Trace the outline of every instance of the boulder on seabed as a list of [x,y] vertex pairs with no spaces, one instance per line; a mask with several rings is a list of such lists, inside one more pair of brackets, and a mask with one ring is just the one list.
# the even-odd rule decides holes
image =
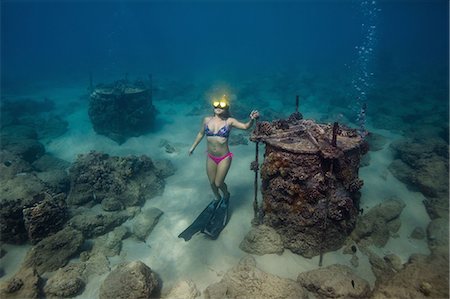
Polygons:
[[284,250],[283,243],[280,235],[271,227],[264,225],[260,225],[255,227],[254,227],[249,231],[240,245],[240,249],[248,253],[260,255],[277,253],[275,254],[282,254]]
[[27,254],[24,261],[24,266],[29,267],[35,267],[38,273],[40,274],[51,271],[54,271],[67,264],[69,260],[81,247],[84,242],[83,236],[81,232],[69,227],[67,227],[62,230],[42,240],[30,249]]
[[256,267],[256,260],[251,256],[242,258],[239,264],[228,271],[224,276],[220,282],[208,286],[204,292],[204,296],[206,299],[239,298],[280,298],[278,299],[308,298],[307,292],[296,282],[289,279],[286,279],[264,272]]
[[194,299],[200,296],[201,293],[198,290],[194,282],[190,280],[186,280],[178,282],[172,289],[171,289],[167,295],[162,298],[167,299],[181,299],[179,298],[188,299]]
[[343,265],[336,264],[326,267],[301,273],[300,273],[297,280],[301,285],[321,298],[367,298],[370,293],[370,288],[369,283],[352,272],[350,267]]
[[105,279],[100,288],[99,299],[109,299],[114,298],[118,299],[133,298],[151,298],[152,292],[156,290],[159,285],[156,274],[146,265],[140,261],[135,261],[131,262],[125,262],[118,265]]
[[133,228],[133,232],[136,237],[140,240],[145,241],[145,240],[151,232],[158,222],[159,219],[164,212],[157,208],[149,208],[151,209],[142,211],[139,215],[135,217]]

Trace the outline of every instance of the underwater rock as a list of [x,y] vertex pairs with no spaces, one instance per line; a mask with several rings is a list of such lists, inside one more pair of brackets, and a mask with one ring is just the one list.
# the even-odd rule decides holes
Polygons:
[[89,210],[84,213],[76,215],[69,220],[68,225],[82,232],[86,238],[90,238],[102,235],[112,230],[134,216],[134,212],[130,210],[126,210],[118,212],[105,212],[97,213]]
[[158,222],[159,218],[161,217],[164,212],[157,208],[149,208],[151,209],[141,211],[141,213],[137,215],[134,219],[133,230],[133,234],[140,240],[145,241],[145,240],[151,232]]
[[377,279],[373,293],[372,298],[377,299],[400,298],[448,298],[449,294],[448,281],[449,277],[448,264],[448,250],[445,256],[433,254],[429,256],[417,255],[412,256],[402,269],[389,275],[388,279],[380,279],[377,275]]
[[24,222],[28,235],[28,239],[33,245],[50,235],[55,233],[61,229],[67,220],[68,214],[64,196],[53,197],[45,192],[34,196],[33,202],[35,203],[23,209],[23,216]]
[[94,129],[99,134],[104,135],[121,144],[131,137],[135,137],[149,132],[152,127],[157,112],[152,103],[152,97],[151,90],[142,82],[137,82],[133,84],[125,80],[115,82],[109,85],[98,86],[90,95],[89,109],[88,113]]
[[125,262],[120,264],[114,269],[111,272],[105,279],[100,288],[99,298],[103,299],[118,298],[116,299],[135,298],[151,298],[151,293],[158,288],[159,284],[155,273],[146,265],[140,261],[134,261],[132,262]]
[[37,133],[39,140],[50,140],[58,137],[64,134],[68,131],[68,122],[59,116],[57,115],[48,115],[46,116],[28,116],[20,118],[20,123],[24,125],[36,128]]
[[353,272],[348,266],[338,264],[334,264],[327,267],[322,268],[305,272],[298,275],[297,281],[305,288],[316,295],[320,298],[368,298],[370,293],[370,287],[368,282],[355,274]]
[[283,278],[264,272],[256,267],[256,261],[252,256],[248,256],[241,259],[237,265],[228,270],[220,282],[208,286],[204,292],[205,299],[240,298],[269,298],[278,299],[308,298],[307,292],[296,282],[292,280]]
[[119,226],[112,231],[101,236],[96,238],[93,245],[90,255],[94,255],[98,253],[104,254],[105,256],[110,257],[115,256],[120,254],[122,246],[122,240],[128,235],[128,231],[124,226]]
[[137,157],[133,156],[124,157],[110,156],[106,154],[94,151],[84,155],[79,155],[76,161],[69,170],[69,174],[71,182],[71,191],[67,200],[69,205],[82,205],[90,202],[94,204],[99,203],[105,198],[118,198],[125,207],[141,205],[146,200],[163,193],[164,187],[163,176],[169,173],[156,168],[152,160],[146,156]]
[[40,284],[41,279],[39,275],[36,270],[32,267],[21,267],[17,273],[11,278],[4,282],[0,283],[0,298],[5,299],[35,299],[40,298]]
[[34,267],[37,271],[40,274],[51,271],[55,271],[59,268],[64,266],[75,253],[77,253],[84,241],[82,233],[69,227],[67,227],[62,230],[42,240],[29,250],[26,256],[23,264],[27,267]]
[[6,180],[2,180],[1,184],[0,193],[0,238],[2,242],[17,244],[24,243],[28,238],[27,230],[25,228],[25,224],[23,214],[23,209],[33,205],[38,201],[39,197],[33,197],[37,194],[44,192],[44,187],[42,183],[34,174],[24,173],[16,176],[12,179]]
[[85,269],[85,265],[81,263],[71,264],[57,270],[47,281],[44,287],[44,292],[47,298],[66,298],[73,297],[79,294],[84,290],[85,284],[83,273]]
[[445,256],[446,254],[448,258],[449,240],[449,224],[448,219],[444,218],[433,219],[428,225],[427,230],[427,237],[428,245],[430,249],[433,253]]
[[166,178],[175,174],[176,170],[175,166],[173,164],[170,160],[166,159],[161,159],[157,160],[153,160],[154,170],[157,176],[161,178]]
[[47,171],[58,170],[65,171],[70,167],[71,163],[67,161],[58,158],[46,153],[38,159],[32,163],[33,168],[38,171],[43,172]]
[[33,115],[40,114],[46,112],[52,111],[55,107],[55,103],[51,100],[46,98],[42,100],[26,99],[16,100],[18,99],[10,100],[7,99],[5,100],[2,99],[2,112],[7,111],[12,114],[16,117],[20,117],[24,115]]
[[366,246],[363,241],[358,244],[358,248],[360,252],[368,257],[371,267],[372,271],[376,278],[376,284],[382,284],[391,279],[391,277],[398,271],[394,267],[389,261],[382,258],[376,254],[369,248],[370,244]]
[[405,206],[404,202],[398,199],[389,199],[376,206],[371,209],[367,213],[360,217],[353,232],[351,233],[351,237],[354,241],[358,242],[365,239],[379,247],[383,247],[387,242],[392,232],[398,231],[400,223],[397,220]]
[[54,194],[63,193],[68,193],[70,186],[70,181],[67,173],[63,170],[51,170],[49,171],[41,172],[37,172],[36,175],[42,182],[47,190]]
[[118,198],[114,197],[106,197],[108,198],[104,198],[101,203],[102,209],[105,211],[111,212],[112,211],[119,211],[124,209],[124,205],[123,204]]
[[264,225],[259,225],[251,229],[244,238],[244,240],[240,243],[239,248],[247,253],[260,255],[276,253],[277,254],[282,254],[284,250],[283,243],[280,235],[272,228],[268,226]]
[[31,172],[32,170],[30,163],[27,162],[17,155],[10,152],[6,150],[0,150],[0,179],[1,181],[9,179],[13,179],[17,174],[22,173]]
[[110,272],[111,268],[110,267],[110,263],[108,259],[103,253],[96,251],[94,254],[90,253],[87,255],[87,259],[84,263],[86,267],[84,274],[88,278],[92,275],[102,275],[106,273]]
[[264,224],[274,228],[281,236],[285,247],[298,254],[308,257],[312,257],[326,251],[335,250],[341,247],[347,237],[355,226],[359,208],[359,191],[363,183],[358,177],[358,173],[361,156],[367,152],[367,144],[360,137],[355,130],[342,126],[335,128],[331,125],[318,124],[311,120],[306,120],[296,117],[292,117],[287,120],[279,120],[271,122],[260,122],[250,139],[265,143],[265,159],[261,169],[263,202]]
[[159,147],[164,149],[166,153],[175,153],[179,151],[169,142],[169,141],[165,139],[161,139],[159,143]]
[[35,137],[36,133],[33,128],[28,128],[24,126],[10,126],[5,128],[2,128],[1,139],[2,142],[0,143],[1,149],[5,149],[14,154],[17,155],[26,161],[32,163],[40,157],[45,153],[45,148]]
[[3,127],[0,134],[2,141],[7,140],[16,140],[26,139],[37,140],[38,136],[37,132],[36,132],[35,128],[29,126],[23,125],[19,125],[15,124],[17,125],[6,126],[8,127]]
[[396,159],[389,166],[389,170],[401,181],[413,190],[417,190],[423,193],[426,197],[425,206],[428,213],[432,219],[442,217],[448,218],[449,205],[448,201],[449,187],[448,180],[449,174],[448,170],[449,168],[448,143],[441,139],[434,137],[424,138],[406,139],[395,142],[391,144]]
[[167,299],[181,299],[179,298],[188,299],[194,299],[200,296],[201,294],[198,290],[194,282],[190,280],[186,280],[178,282],[172,289],[171,289],[167,295],[162,298]]
[[394,270],[399,271],[403,268],[403,265],[401,260],[400,257],[394,254],[387,254],[389,255],[385,255],[383,259],[389,264],[391,265]]

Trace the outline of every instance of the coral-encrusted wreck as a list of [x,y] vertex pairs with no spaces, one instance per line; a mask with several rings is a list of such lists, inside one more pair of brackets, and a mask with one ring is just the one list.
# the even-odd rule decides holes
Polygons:
[[252,141],[265,143],[265,159],[261,170],[263,202],[262,209],[263,223],[274,228],[281,236],[285,248],[307,257],[312,257],[326,251],[335,250],[341,247],[344,241],[354,228],[359,209],[359,191],[363,183],[358,177],[360,157],[368,151],[367,143],[359,136],[356,130],[342,126],[327,124],[318,124],[311,120],[304,120],[297,111],[286,120],[278,120],[271,122],[259,122],[251,137]]

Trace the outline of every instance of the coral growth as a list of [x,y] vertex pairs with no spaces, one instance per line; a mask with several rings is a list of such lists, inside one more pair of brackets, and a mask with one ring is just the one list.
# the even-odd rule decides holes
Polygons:
[[150,198],[162,193],[164,186],[164,177],[166,172],[156,167],[152,160],[146,156],[137,157],[133,156],[125,157],[111,157],[106,154],[94,151],[84,155],[79,155],[77,160],[70,169],[71,188],[71,192],[68,197],[68,204],[81,205],[88,203],[99,203],[106,199],[114,199],[126,206],[132,206],[139,205],[143,202],[145,198]]

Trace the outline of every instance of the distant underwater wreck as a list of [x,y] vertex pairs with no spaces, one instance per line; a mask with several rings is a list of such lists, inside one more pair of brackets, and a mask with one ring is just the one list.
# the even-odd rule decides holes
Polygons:
[[153,126],[153,122],[157,113],[155,108],[152,103],[152,89],[142,81],[137,81],[132,83],[127,80],[122,80],[109,84],[102,84],[93,89],[90,95],[89,109],[88,113],[94,129],[96,133],[106,136],[120,144],[124,143],[128,138],[139,136],[148,132]]

